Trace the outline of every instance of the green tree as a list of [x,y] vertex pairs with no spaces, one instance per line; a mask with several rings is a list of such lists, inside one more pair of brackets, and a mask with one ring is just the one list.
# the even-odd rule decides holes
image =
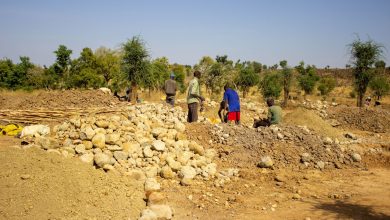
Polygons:
[[329,77],[324,77],[320,79],[319,84],[317,88],[322,96],[326,96],[335,88],[337,84],[337,80],[335,78]]
[[62,75],[67,72],[71,63],[71,60],[70,55],[72,54],[72,50],[68,49],[65,45],[59,45],[58,49],[55,51],[54,52],[56,55],[56,61],[55,66],[56,64],[56,70],[58,74]]
[[260,86],[259,87],[264,98],[275,98],[275,99],[279,97],[282,89],[281,81],[279,75],[277,72],[271,71],[265,74],[263,78],[260,82]]
[[380,58],[383,54],[383,46],[371,40],[366,41],[362,41],[358,38],[352,42],[349,46],[349,51],[351,55],[351,62],[354,67],[354,71],[353,72],[355,80],[355,87],[358,94],[357,99],[357,106],[362,108],[363,104],[363,98],[366,92],[369,83],[373,76],[373,66]]
[[375,77],[370,81],[369,86],[378,100],[379,100],[384,96],[388,94],[390,90],[390,84],[388,78],[380,75]]
[[181,93],[184,93],[186,89],[185,82],[184,84],[186,73],[186,67],[184,65],[176,64],[176,63],[170,66],[171,70],[175,75],[175,79],[178,85],[178,87]]
[[292,69],[287,66],[287,61],[285,60],[281,61],[280,60],[280,65],[282,68],[282,70],[280,74],[283,88],[284,94],[283,106],[286,106],[288,101],[290,91],[292,82],[293,80],[293,74]]
[[245,98],[249,91],[250,87],[257,85],[259,82],[259,74],[255,72],[254,68],[250,65],[246,65],[239,70],[239,74],[235,81],[238,87],[243,93],[243,97]]
[[226,55],[222,56],[216,56],[216,62],[214,62],[211,66],[209,71],[205,73],[202,74],[202,82],[205,84],[206,88],[210,95],[219,93],[222,89],[226,82],[233,82],[236,77],[236,76],[233,71],[234,71],[233,66],[233,61],[229,60]]
[[12,61],[6,59],[5,61],[1,62],[0,67],[0,77],[3,78],[2,82],[3,86],[9,89],[18,89],[26,87],[28,83],[27,81],[28,71],[34,67],[34,66],[35,65],[30,62],[30,58],[25,56],[21,56],[20,58],[20,62],[17,64],[13,64]]
[[165,80],[169,79],[170,73],[170,67],[169,60],[165,57],[160,57],[162,58],[158,58],[152,61],[151,65],[152,65],[151,69],[152,73],[152,77],[154,84],[156,88],[162,89],[165,82]]
[[34,67],[28,70],[27,77],[27,83],[28,87],[35,88],[33,89],[45,88],[44,82],[45,78],[45,69],[39,66],[34,66]]
[[301,88],[305,93],[305,96],[312,93],[315,87],[318,80],[319,80],[319,76],[316,73],[316,69],[314,65],[307,65],[305,69],[304,64],[304,63],[303,61],[296,67],[295,68],[299,74],[298,79],[298,83]]
[[67,76],[66,84],[67,88],[77,87],[88,88],[90,87],[97,88],[103,85],[104,81],[103,76],[98,74],[97,69],[98,71],[97,60],[93,53],[93,51],[89,48],[83,48],[78,59],[72,61],[69,78]]
[[386,67],[386,63],[382,60],[378,60],[380,61],[375,62],[375,68],[382,69],[384,69]]
[[132,100],[136,101],[136,93],[138,85],[142,85],[143,81],[143,77],[147,76],[150,72],[149,63],[150,65],[149,59],[149,54],[145,47],[145,44],[142,39],[138,36],[134,36],[133,38],[129,40],[122,44],[123,57],[122,58],[122,72],[126,75],[127,79],[130,83],[132,88]]
[[13,75],[14,68],[14,64],[11,59],[1,59],[0,62],[0,87],[3,88],[9,88],[8,82],[10,81],[7,79]]
[[262,72],[263,66],[261,63],[254,61],[250,64],[252,64],[255,74],[256,73],[260,74]]
[[100,47],[95,51],[94,55],[96,58],[97,72],[98,74],[103,76],[105,81],[106,86],[108,86],[111,80],[115,78],[115,76],[119,75],[120,73],[120,64],[121,60],[120,56],[118,52],[104,47]]
[[197,63],[194,67],[194,69],[200,71],[202,74],[202,76],[200,80],[202,84],[203,84],[206,86],[206,90],[210,95],[211,93],[211,84],[209,80],[209,79],[213,78],[212,77],[210,73],[213,66],[216,62],[210,57],[209,56],[206,56],[202,57],[198,64]]
[[207,75],[211,69],[212,66],[215,62],[212,58],[208,56],[203,56],[205,57],[202,57],[198,64],[195,65],[194,69],[200,71],[203,75]]
[[381,74],[385,75],[386,67],[386,63],[382,60],[375,62],[375,66],[377,74]]

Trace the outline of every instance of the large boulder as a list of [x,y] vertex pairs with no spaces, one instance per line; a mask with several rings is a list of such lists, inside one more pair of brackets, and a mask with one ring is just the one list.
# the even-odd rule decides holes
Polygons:
[[163,134],[167,132],[167,129],[166,128],[158,127],[157,128],[153,128],[151,132],[151,134],[152,134],[154,138],[156,138]]
[[115,159],[119,161],[120,160],[127,160],[128,156],[128,153],[124,151],[114,151],[113,155]]
[[117,140],[118,142],[120,138],[120,134],[116,133],[111,133],[113,134],[107,134],[105,137],[105,143],[108,144],[116,144]]
[[166,179],[171,179],[175,177],[175,174],[169,166],[165,166],[161,169],[160,173],[161,177],[162,177]]
[[109,124],[109,122],[105,120],[99,120],[95,122],[95,125],[99,127],[100,128],[108,128]]
[[163,141],[159,140],[155,140],[152,145],[152,148],[157,151],[164,151],[165,149],[165,143]]
[[111,162],[111,157],[106,154],[102,153],[97,153],[96,155],[95,153],[94,159],[95,163],[98,167],[103,168],[105,164],[110,164]]
[[55,149],[60,147],[60,146],[59,142],[55,139],[50,137],[38,136],[35,139],[35,144],[39,145],[40,146],[44,149],[46,150],[51,149]]
[[88,154],[84,154],[79,157],[79,159],[83,162],[88,164],[93,165],[94,159],[94,154],[92,153],[86,153]]
[[197,172],[196,172],[195,168],[194,168],[190,166],[182,166],[180,170],[180,174],[183,178],[192,179],[196,176]]
[[177,121],[176,119],[174,128],[179,132],[184,132],[185,130],[185,125],[178,120]]
[[91,141],[82,141],[82,143],[85,147],[86,150],[89,150],[93,148],[93,145]]
[[145,190],[146,192],[155,191],[159,191],[161,187],[161,186],[157,181],[155,178],[147,178],[145,182],[145,186],[144,184]]
[[105,147],[105,135],[101,133],[97,133],[92,139],[92,143],[94,147],[102,149]]
[[163,205],[156,204],[149,206],[150,211],[151,209],[156,215],[158,220],[159,219],[172,219],[173,214],[172,209],[167,205]]
[[141,217],[137,220],[157,220],[157,216],[156,213],[155,213],[151,210],[147,208],[147,209],[142,210],[141,215]]
[[200,145],[193,141],[191,141],[188,146],[190,150],[197,154],[202,155],[204,155],[204,148]]
[[271,157],[267,156],[263,156],[265,157],[262,157],[258,165],[261,168],[272,168],[274,164],[273,159],[272,161]]

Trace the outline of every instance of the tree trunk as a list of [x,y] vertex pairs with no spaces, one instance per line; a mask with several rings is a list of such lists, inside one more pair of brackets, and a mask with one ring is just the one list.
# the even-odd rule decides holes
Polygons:
[[131,97],[131,101],[134,105],[137,101],[137,84],[133,83],[131,85],[132,90],[131,88],[131,92],[132,91]]
[[357,103],[357,107],[362,107],[363,105],[363,96],[365,95],[360,92],[358,92]]
[[283,106],[287,106],[288,99],[289,95],[289,91],[285,89],[284,90],[284,95]]

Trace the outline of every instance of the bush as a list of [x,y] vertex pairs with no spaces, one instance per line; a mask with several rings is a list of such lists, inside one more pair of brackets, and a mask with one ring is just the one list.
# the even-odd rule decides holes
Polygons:
[[382,98],[381,97],[388,94],[390,90],[390,85],[387,78],[383,76],[377,76],[372,80],[370,81],[369,86],[373,91],[378,100]]
[[264,78],[260,81],[260,85],[259,87],[261,90],[262,94],[264,98],[268,98],[272,97],[273,98],[278,98],[282,89],[281,81],[278,74],[270,72],[270,73],[265,74]]
[[324,77],[319,81],[319,85],[317,89],[319,90],[321,95],[323,96],[327,96],[336,86],[337,82],[335,78],[328,77]]
[[316,69],[314,65],[310,66],[311,65],[307,65],[305,69],[304,64],[304,62],[300,62],[300,65],[296,66],[295,69],[297,70],[299,74],[298,79],[298,83],[302,90],[304,90],[305,94],[305,95],[310,94],[312,93],[314,89],[319,78],[316,72]]
[[245,98],[249,91],[250,87],[257,85],[259,82],[259,77],[258,73],[255,72],[253,68],[249,66],[240,69],[239,74],[235,81],[237,83],[236,84],[243,93],[243,97]]

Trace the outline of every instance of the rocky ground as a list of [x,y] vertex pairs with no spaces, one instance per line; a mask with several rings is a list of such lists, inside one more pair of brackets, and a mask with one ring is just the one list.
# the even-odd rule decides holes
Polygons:
[[[206,104],[206,111],[200,118],[200,123],[187,124],[184,105],[172,108],[157,102],[134,105],[119,103],[109,95],[95,91],[68,91],[80,97],[74,101],[74,107],[81,107],[83,100],[88,107],[88,97],[93,93],[102,99],[92,106],[104,107],[113,106],[116,111],[100,112],[70,118],[52,126],[50,135],[29,137],[22,139],[0,138],[1,171],[0,200],[0,217],[7,219],[39,219],[43,218],[88,219],[285,219],[327,219],[331,218],[360,219],[386,219],[390,217],[389,184],[390,138],[384,118],[381,133],[355,123],[353,127],[348,127],[343,119],[360,115],[334,117],[341,107],[337,103],[311,102],[295,103],[294,107],[286,110],[283,124],[266,128],[252,129],[253,118],[266,115],[264,104],[243,100],[242,125],[238,126],[218,123],[215,116],[217,103],[209,100]],[[30,107],[41,107],[49,103],[47,94],[42,98],[30,103]],[[2,107],[7,109],[21,107],[15,102]],[[386,110],[374,110],[377,116],[388,114]],[[373,114],[362,114],[362,120]],[[51,100],[59,99],[51,93]]]

